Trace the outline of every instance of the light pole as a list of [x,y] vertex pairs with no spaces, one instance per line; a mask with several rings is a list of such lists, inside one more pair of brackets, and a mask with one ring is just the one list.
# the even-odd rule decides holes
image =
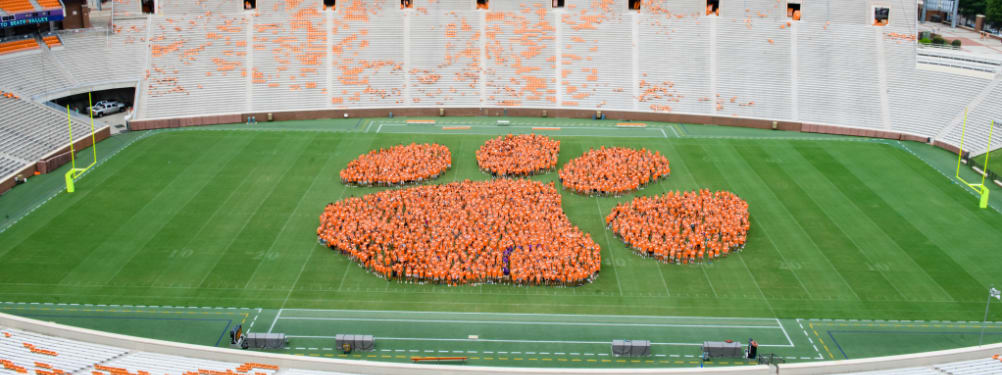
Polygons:
[[991,298],[994,298],[1002,300],[1002,291],[993,287],[990,287],[989,294],[988,298],[986,302],[986,308],[979,340],[979,346],[981,346],[983,342],[983,338],[985,330],[987,323],[987,319],[989,312],[990,302]]

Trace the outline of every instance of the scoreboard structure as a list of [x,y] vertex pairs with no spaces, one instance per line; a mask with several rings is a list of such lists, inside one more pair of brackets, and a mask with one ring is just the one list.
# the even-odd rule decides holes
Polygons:
[[61,9],[50,9],[38,11],[33,11],[17,13],[0,17],[0,29],[28,25],[44,23],[52,21],[60,21],[64,19],[64,11]]

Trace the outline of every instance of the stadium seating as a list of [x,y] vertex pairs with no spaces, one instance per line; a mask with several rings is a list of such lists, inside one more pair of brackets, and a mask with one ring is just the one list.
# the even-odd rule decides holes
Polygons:
[[52,48],[58,47],[62,45],[60,38],[56,35],[51,35],[43,37],[43,41],[45,45],[51,49]]
[[[65,114],[45,106],[20,99],[0,96],[0,111],[3,115],[0,119],[0,177],[5,177],[24,168],[52,152],[66,145],[69,137],[67,131]],[[89,135],[90,129],[89,124],[74,120],[73,129],[77,139]]]
[[181,17],[166,17],[154,19],[151,32],[150,64],[143,90],[144,94],[140,107],[144,117],[162,117],[174,114],[193,114],[242,112],[247,109],[247,87],[249,70],[244,49],[247,43],[248,20],[242,15],[233,16],[200,14]]
[[[142,19],[138,0],[114,0],[116,23],[110,35],[99,30],[59,33],[63,48],[0,55],[0,86],[26,97],[90,83],[141,80],[137,120],[236,113],[354,108],[515,106],[539,108],[598,109],[742,117],[901,132],[958,145],[964,107],[971,113],[970,147],[980,150],[986,145],[988,120],[1002,118],[998,88],[1002,59],[915,48],[915,11],[899,1],[889,2],[891,20],[885,27],[871,27],[872,7],[803,3],[803,19],[794,22],[771,0],[748,0],[739,10],[724,3],[719,16],[702,16],[703,1],[646,0],[641,11],[627,11],[625,0],[603,0],[588,8],[573,3],[556,10],[548,0],[493,1],[489,10],[477,10],[471,1],[451,0],[423,3],[401,10],[397,0],[341,0],[335,12],[313,3],[259,0],[255,11],[243,11],[238,0],[162,1],[158,13]],[[945,66],[955,69],[954,73],[935,69]]]
[[558,13],[552,12],[549,1],[535,0],[519,2],[500,2],[485,15],[485,93],[488,104],[498,106],[517,106],[540,107],[554,106],[557,102],[556,73],[556,26]]
[[32,50],[40,48],[37,40],[31,38],[29,39],[25,39],[14,41],[0,43],[0,55],[18,52]]
[[144,16],[141,6],[141,0],[113,0],[112,5],[113,13],[113,17],[117,20],[135,18],[139,18]]
[[332,73],[328,67],[328,39],[338,38],[327,33],[329,12],[322,12],[322,2],[258,1],[256,16],[252,18],[253,39],[247,53],[253,56],[250,89],[253,94],[250,100],[253,108],[266,111],[273,111],[328,107],[328,75]]
[[409,35],[409,48],[411,52],[406,62],[409,79],[409,106],[479,106],[486,99],[481,88],[482,78],[480,66],[483,56],[480,50],[483,26],[488,12],[472,10],[467,3],[465,7],[457,3],[455,7],[442,6],[429,9],[420,6],[414,10],[413,17],[409,17],[410,30],[404,32]]
[[[55,374],[85,373],[111,375],[120,375],[125,373],[140,374],[144,373],[177,375],[197,373],[208,374],[213,373],[273,375],[279,371],[278,366],[255,363],[234,363],[190,358],[156,353],[134,352],[120,348],[59,338],[16,329],[0,328],[0,369],[0,373]],[[311,374],[306,371],[298,374]],[[328,371],[323,374],[336,374]]]
[[20,12],[33,11],[35,8],[29,0],[0,0],[0,9],[2,9],[6,12],[12,14]]
[[39,5],[40,5],[42,9],[57,9],[62,8],[62,5],[59,0],[36,0]]
[[72,77],[78,84],[124,81],[137,81],[143,76],[147,53],[146,34],[146,23],[138,20],[119,21],[115,32],[109,33],[105,31],[91,30],[61,34],[63,48],[49,52],[48,57],[60,67],[72,72]]

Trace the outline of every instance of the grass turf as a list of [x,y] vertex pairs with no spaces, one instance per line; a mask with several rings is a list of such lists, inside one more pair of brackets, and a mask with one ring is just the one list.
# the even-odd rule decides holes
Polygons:
[[[974,158],[975,163],[980,166],[985,166],[986,156],[990,164],[987,167],[988,170],[993,172],[997,175],[1002,175],[1002,148],[997,150],[993,151],[989,154],[983,154],[978,156]],[[991,182],[986,181],[986,184]]]
[[[0,235],[0,299],[14,301],[362,309],[780,317],[784,318],[981,319],[987,286],[995,281],[1002,254],[989,251],[1002,241],[1002,216],[992,210],[978,210],[971,195],[895,143],[815,139],[735,139],[690,137],[710,127],[677,127],[670,138],[561,137],[560,166],[592,146],[644,147],[661,151],[672,162],[672,176],[635,194],[704,188],[731,190],[749,202],[753,223],[746,251],[707,265],[663,265],[634,255],[603,227],[603,218],[616,203],[633,197],[593,198],[564,192],[564,208],[569,218],[602,245],[603,267],[598,281],[579,288],[414,285],[383,281],[316,242],[317,217],[327,202],[380,190],[342,186],[336,174],[352,158],[371,149],[406,142],[439,142],[453,150],[453,168],[436,182],[489,178],[478,170],[472,154],[489,135],[357,133],[362,124],[341,122],[346,133],[308,132],[179,131],[143,138],[78,182],[77,194],[60,194]],[[535,179],[554,182],[556,172]]]

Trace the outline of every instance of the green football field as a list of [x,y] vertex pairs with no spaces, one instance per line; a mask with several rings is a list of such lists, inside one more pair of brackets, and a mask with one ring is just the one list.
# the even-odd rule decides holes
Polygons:
[[[1000,190],[994,189],[991,209],[979,210],[974,196],[949,178],[956,159],[925,144],[696,125],[662,124],[626,128],[609,121],[511,119],[510,126],[497,126],[492,118],[449,118],[432,125],[407,124],[404,119],[336,120],[223,126],[125,134],[97,145],[105,160],[78,181],[75,194],[59,193],[61,172],[39,177],[0,198],[0,265],[0,310],[83,326],[208,345],[219,344],[220,332],[237,323],[291,334],[289,353],[336,356],[323,350],[334,333],[376,334],[382,351],[355,358],[404,361],[411,353],[462,353],[490,365],[544,365],[633,364],[599,356],[612,338],[652,339],[657,356],[638,365],[689,365],[702,340],[757,338],[769,351],[794,360],[851,358],[976,344],[989,285],[1002,285]],[[602,273],[593,283],[575,288],[419,285],[384,281],[316,242],[318,216],[326,203],[382,189],[343,186],[337,174],[351,159],[372,149],[410,142],[437,142],[451,148],[454,167],[433,183],[491,178],[478,170],[473,154],[486,139],[500,134],[529,132],[551,135],[561,140],[560,166],[594,146],[622,146],[658,150],[671,161],[672,176],[633,194],[619,197],[588,197],[562,191],[565,214],[602,246]],[[604,227],[604,216],[618,203],[637,196],[700,188],[730,190],[749,202],[752,225],[745,251],[705,265],[664,265],[633,254]],[[127,314],[170,314],[183,306],[230,313],[215,320],[133,319],[119,326],[120,306],[133,306]],[[999,341],[1002,330],[990,324],[986,341]],[[533,179],[556,182],[554,172]],[[1002,320],[1001,305],[988,318]],[[891,350],[891,341],[910,343]],[[183,327],[164,334],[162,327]]]

